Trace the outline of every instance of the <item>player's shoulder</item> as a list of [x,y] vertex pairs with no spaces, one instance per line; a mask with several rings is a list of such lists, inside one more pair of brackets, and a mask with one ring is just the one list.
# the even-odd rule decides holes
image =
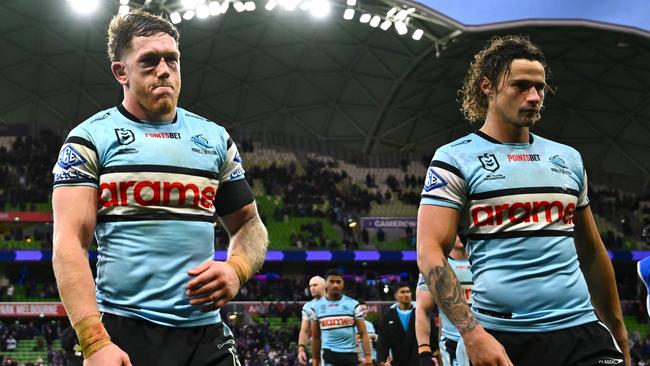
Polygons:
[[75,135],[75,133],[79,133],[83,131],[89,132],[93,132],[104,127],[112,122],[116,117],[119,112],[116,107],[112,107],[98,112],[92,115],[85,120],[80,123],[71,130],[71,135]]
[[359,301],[346,295],[343,295],[341,299],[342,302],[351,303],[349,304],[354,304],[355,306],[359,304]]
[[439,147],[438,151],[446,152],[452,154],[458,151],[462,151],[471,150],[481,143],[479,136],[473,133],[471,133],[456,139],[450,142]]
[[573,161],[577,160],[581,161],[582,159],[580,152],[572,146],[565,144],[531,133],[534,142],[532,143],[543,145],[544,150],[548,151],[552,153],[552,159],[554,158],[558,160],[569,159],[567,160]]
[[200,115],[177,106],[177,113],[183,116],[188,123],[193,124],[204,124],[206,128],[212,128],[220,130],[225,130],[225,128],[219,123],[206,117]]

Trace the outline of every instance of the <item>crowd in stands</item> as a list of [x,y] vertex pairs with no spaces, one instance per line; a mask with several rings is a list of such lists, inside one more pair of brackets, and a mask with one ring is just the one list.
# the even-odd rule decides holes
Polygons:
[[59,319],[54,320],[46,319],[28,320],[24,319],[7,321],[7,320],[0,321],[0,351],[4,353],[2,365],[18,365],[18,363],[12,355],[17,349],[18,343],[22,340],[35,340],[33,348],[28,351],[39,352],[46,355],[45,359],[39,356],[31,362],[26,363],[25,366],[34,365],[32,366],[44,365],[65,366],[67,357],[65,351],[54,348],[54,341],[61,338],[65,328],[69,326],[67,319]]

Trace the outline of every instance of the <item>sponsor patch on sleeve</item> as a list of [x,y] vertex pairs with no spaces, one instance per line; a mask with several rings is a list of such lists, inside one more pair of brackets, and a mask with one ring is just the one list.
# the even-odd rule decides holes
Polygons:
[[439,174],[435,172],[434,167],[429,167],[427,171],[426,179],[424,188],[425,192],[429,192],[435,189],[443,187],[448,184]]
[[87,162],[85,158],[70,144],[66,144],[61,150],[57,163],[58,166],[65,170],[69,170],[70,168],[84,164]]

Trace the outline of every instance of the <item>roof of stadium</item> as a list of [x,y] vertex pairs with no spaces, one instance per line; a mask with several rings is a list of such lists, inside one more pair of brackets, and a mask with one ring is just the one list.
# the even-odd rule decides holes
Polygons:
[[[330,0],[328,16],[318,18],[311,15],[305,0],[255,0],[255,11],[231,0],[226,14],[180,21],[183,88],[180,105],[223,124],[232,131],[283,146],[309,146],[315,150],[344,151],[351,160],[368,164],[396,161],[397,157],[431,155],[435,148],[478,127],[469,126],[460,113],[457,94],[472,55],[494,34],[527,34],[545,50],[552,73],[551,83],[557,94],[547,96],[545,113],[533,132],[575,146],[583,155],[593,181],[636,191],[649,187],[650,177],[650,26],[639,19],[650,19],[650,6],[638,0],[602,2],[596,7],[577,0],[561,18],[552,16],[539,4],[522,13],[502,11],[522,3],[509,0],[463,2],[465,11],[456,3],[447,10],[462,21],[443,14],[433,0],[419,2],[387,0]],[[118,104],[122,93],[111,75],[105,49],[105,32],[109,19],[118,12],[119,0],[102,0],[93,14],[80,15],[70,10],[72,1],[4,0],[0,4],[0,48],[0,134],[31,133],[45,127],[64,132],[97,111]],[[184,13],[180,0],[127,0],[129,6]],[[492,23],[479,24],[480,13]],[[537,2],[556,7],[560,1]],[[213,9],[216,14],[226,8],[222,5]],[[324,0],[310,0],[310,4],[323,4]],[[421,40],[412,38],[421,29]]]

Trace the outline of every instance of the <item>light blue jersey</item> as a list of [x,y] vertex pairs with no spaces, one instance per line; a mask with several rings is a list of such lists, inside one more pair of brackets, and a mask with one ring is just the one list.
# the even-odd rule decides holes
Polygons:
[[[365,322],[367,334],[370,341],[371,351],[371,356],[372,360],[377,360],[377,355],[376,351],[375,344],[371,339],[373,336],[376,342],[378,338],[378,335],[373,324],[367,320],[364,320]],[[363,346],[361,341],[359,341],[358,345],[360,357],[364,358],[365,354],[363,350]],[[358,333],[358,329],[355,329],[356,333]]]
[[335,352],[356,352],[356,320],[363,319],[365,315],[362,310],[358,301],[347,296],[343,295],[341,299],[332,301],[325,296],[313,303],[312,308],[313,313],[311,320],[319,322],[321,334],[321,349],[328,349]]
[[98,113],[72,130],[62,148],[53,170],[55,187],[68,186],[90,186],[98,189],[98,206],[95,236],[98,244],[97,285],[96,297],[100,311],[128,317],[141,318],[161,325],[186,327],[220,323],[219,310],[203,313],[200,306],[191,306],[185,293],[186,285],[191,279],[187,271],[214,258],[214,214],[222,214],[216,192],[225,183],[244,178],[244,172],[237,149],[224,128],[178,107],[174,121],[166,123],[140,121],[120,105]]
[[475,132],[440,148],[436,152],[428,170],[421,201],[421,205],[436,205],[458,209],[461,214],[461,228],[468,238],[467,248],[474,280],[473,295],[473,309],[478,321],[488,329],[500,331],[529,332],[551,331],[587,323],[596,320],[585,280],[580,270],[573,238],[573,219],[575,212],[588,206],[586,173],[579,153],[572,148],[531,134],[529,143],[503,144],[480,132]]
[[[473,303],[471,294],[472,290],[472,274],[470,270],[470,265],[468,260],[456,260],[448,257],[449,264],[458,278],[465,295],[465,298],[469,305]],[[441,310],[439,313],[441,322],[441,340],[451,340],[457,342],[461,336],[457,329]],[[422,274],[420,274],[418,279],[417,288],[424,291],[430,292]]]
[[315,298],[305,303],[302,308],[302,320],[310,320],[314,317],[312,316],[313,312],[312,308],[314,303],[320,299]]

